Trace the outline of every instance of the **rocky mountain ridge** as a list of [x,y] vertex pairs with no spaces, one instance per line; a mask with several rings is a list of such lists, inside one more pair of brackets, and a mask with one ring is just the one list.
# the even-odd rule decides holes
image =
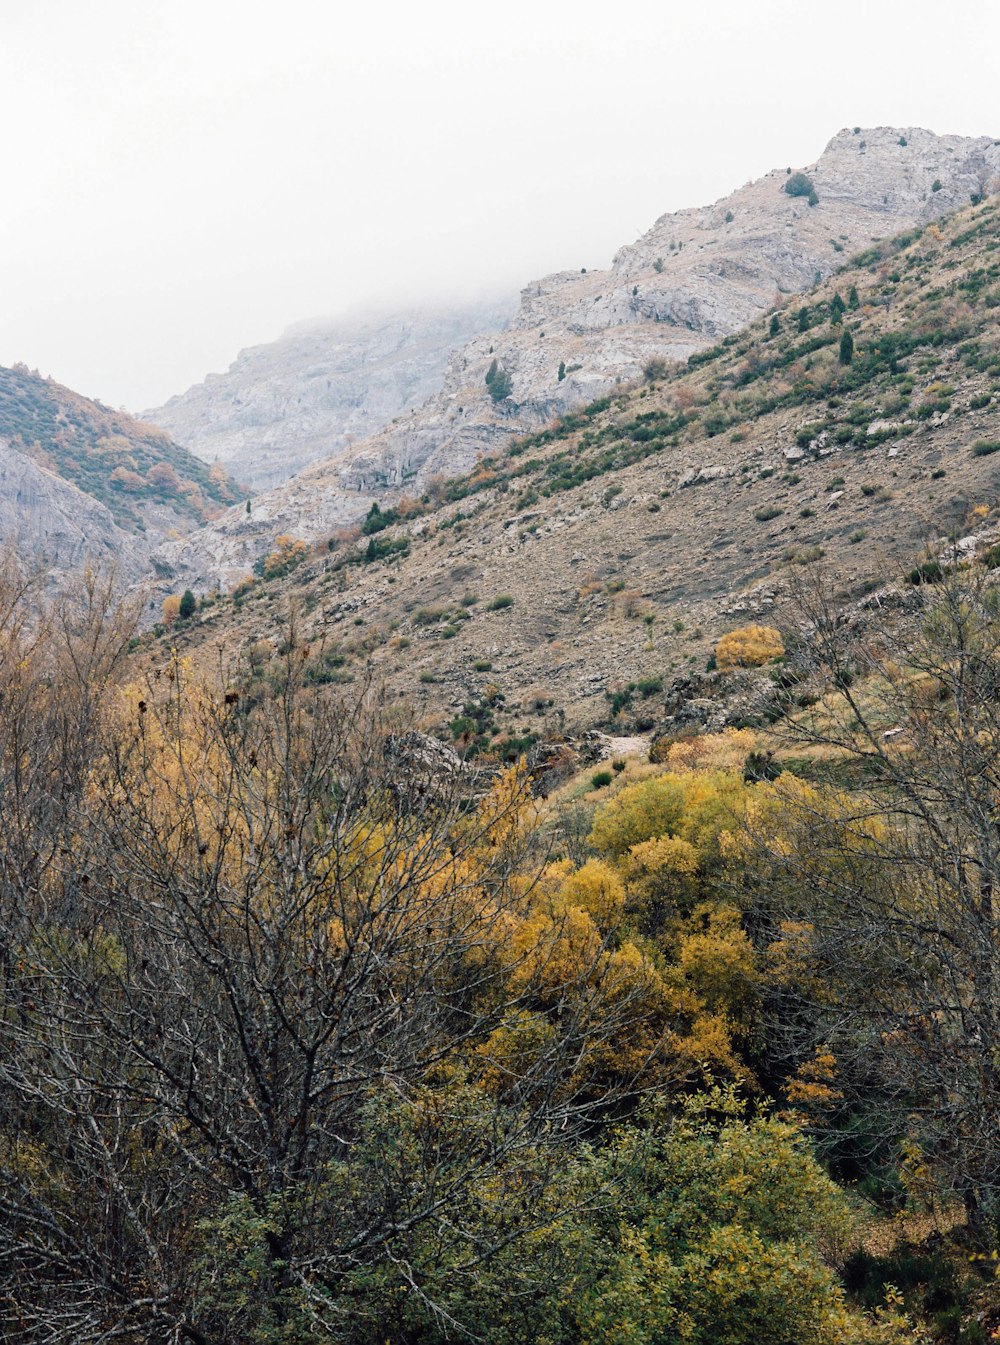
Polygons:
[[[791,595],[822,577],[839,601],[858,602],[870,593],[872,623],[894,591],[934,580],[951,556],[1000,563],[1000,202],[992,199],[860,251],[843,270],[797,300],[666,371],[592,402],[498,452],[421,500],[369,516],[361,536],[284,549],[230,597],[210,601],[196,620],[163,632],[167,641],[216,667],[249,652],[263,676],[289,611],[313,681],[385,680],[431,729],[482,750],[517,753],[527,741],[567,731],[645,732],[678,714],[667,692],[680,679],[686,711],[716,722],[715,689],[695,684],[721,632],[750,623],[786,625]],[[763,692],[781,690],[763,674],[741,692],[742,714],[767,713]]]
[[303,323],[288,330],[278,340],[243,350],[225,373],[208,375],[205,380],[143,415],[205,461],[222,463],[230,474],[256,491],[272,487],[318,459],[346,455],[359,442],[439,390],[451,350],[480,333],[504,328],[515,308],[514,298],[470,303],[461,306],[346,317],[340,321]]
[[[652,361],[679,362],[833,273],[860,247],[945,215],[988,192],[1000,175],[1000,140],[937,135],[918,128],[856,129],[836,134],[817,161],[805,168],[806,194],[790,194],[791,169],[776,169],[710,206],[665,215],[637,242],[619,250],[609,271],[556,273],[524,288],[519,312],[507,331],[475,338],[452,355],[441,392],[349,452],[306,468],[290,481],[254,499],[251,512],[233,510],[186,542],[165,547],[159,558],[165,572],[200,587],[231,586],[284,534],[315,540],[357,522],[375,502],[422,494],[435,479],[451,477],[560,415],[638,379]],[[509,382],[509,395],[495,398],[485,380],[494,365]]]

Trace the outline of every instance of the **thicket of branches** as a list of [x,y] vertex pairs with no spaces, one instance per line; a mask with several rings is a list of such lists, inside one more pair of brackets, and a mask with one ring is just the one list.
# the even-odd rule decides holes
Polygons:
[[891,1208],[918,1192],[963,1207],[970,1235],[987,1247],[997,1235],[997,1097],[1000,607],[992,584],[964,574],[917,596],[917,610],[859,638],[820,593],[808,603],[794,658],[833,690],[786,726],[800,744],[844,777],[841,787],[749,768],[758,743],[746,730],[674,743],[662,766],[620,783],[559,854],[559,830],[542,831],[526,775],[511,769],[475,795],[468,772],[442,773],[397,750],[404,724],[371,687],[340,699],[306,683],[307,654],[293,629],[272,667],[201,680],[177,657],[153,666],[133,658],[134,616],[97,577],[49,605],[7,564],[0,590],[0,1335],[20,1345],[99,1342],[424,1345],[455,1339],[656,1345],[666,1339],[762,1345],[829,1345],[914,1339],[893,1308],[873,1320],[850,1310],[835,1278],[856,1237],[841,1193],[815,1160],[806,1133],[835,1173]]

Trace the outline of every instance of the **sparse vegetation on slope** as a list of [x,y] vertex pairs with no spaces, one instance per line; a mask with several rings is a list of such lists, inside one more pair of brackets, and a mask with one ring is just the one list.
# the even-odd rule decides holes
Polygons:
[[222,470],[210,467],[176,444],[163,431],[134,419],[125,412],[116,412],[17,365],[13,369],[0,368],[0,437],[107,506],[119,525],[129,530],[143,530],[145,508],[161,506],[189,524],[205,521],[236,499]]
[[[772,623],[791,584],[820,564],[834,568],[846,593],[911,570],[930,539],[990,526],[998,496],[992,457],[974,445],[996,441],[1000,406],[999,213],[994,202],[870,248],[806,298],[809,330],[768,317],[649,382],[623,388],[482,459],[469,475],[435,482],[423,496],[372,509],[360,536],[350,531],[306,551],[293,576],[243,586],[238,623],[256,639],[271,639],[270,614],[288,591],[338,646],[343,678],[370,664],[423,705],[445,736],[458,711],[496,687],[503,698],[488,731],[462,739],[477,749],[602,724],[625,731],[662,722],[664,700],[627,694],[630,684],[682,678],[710,660],[716,639],[733,626]],[[194,649],[229,625],[232,607],[225,601],[206,612],[183,638]],[[462,617],[424,625],[415,614],[434,605],[454,615],[460,597],[473,583],[485,597]],[[855,349],[851,365],[840,364],[839,346],[848,312]],[[497,593],[517,596],[501,625],[486,603]],[[541,684],[547,695],[527,698]]]

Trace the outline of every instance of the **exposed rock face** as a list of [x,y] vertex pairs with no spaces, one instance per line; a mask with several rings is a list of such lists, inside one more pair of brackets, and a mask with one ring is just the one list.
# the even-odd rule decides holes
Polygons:
[[144,416],[208,462],[221,461],[231,476],[258,491],[276,485],[315,460],[347,454],[353,445],[439,390],[450,352],[477,334],[504,327],[516,307],[513,299],[432,312],[410,312],[292,328],[277,341],[243,350],[226,373],[213,375]]
[[44,564],[55,582],[87,563],[118,566],[124,578],[136,578],[143,572],[145,548],[140,540],[118,527],[108,508],[0,439],[0,539],[30,564]]
[[[735,331],[788,295],[806,289],[873,241],[932,220],[992,188],[1000,176],[1000,141],[943,136],[910,127],[839,132],[807,172],[817,201],[785,192],[788,173],[779,168],[710,206],[664,216],[637,242],[620,250],[608,271],[554,274],[525,287],[519,312],[508,331],[475,338],[452,355],[441,392],[361,445],[309,468],[254,501],[251,515],[232,509],[211,527],[165,549],[161,560],[188,583],[231,585],[280,532],[316,539],[360,518],[376,499],[423,492],[435,476],[457,474],[520,434],[539,428],[555,417],[641,376],[650,359],[679,360]],[[493,361],[512,380],[511,396],[494,403],[485,379]]]

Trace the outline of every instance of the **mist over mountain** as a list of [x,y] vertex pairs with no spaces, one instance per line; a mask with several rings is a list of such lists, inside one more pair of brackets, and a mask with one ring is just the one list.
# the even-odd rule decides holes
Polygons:
[[242,350],[224,374],[209,374],[203,382],[143,415],[207,462],[220,462],[232,475],[257,491],[276,485],[315,460],[337,456],[439,390],[451,350],[481,333],[504,328],[515,310],[515,300],[480,300],[461,306],[349,315],[337,320],[304,322],[291,327],[276,341]]
[[838,131],[819,158],[796,172],[783,166],[712,204],[662,216],[639,240],[620,249],[609,271],[563,271],[525,286],[519,310],[508,327],[475,337],[451,353],[440,391],[366,440],[346,446],[254,500],[251,511],[232,510],[192,539],[165,547],[159,558],[165,569],[203,587],[235,583],[282,534],[314,540],[361,519],[373,502],[422,493],[432,480],[469,470],[479,455],[499,453],[515,438],[641,377],[652,361],[680,361],[833,273],[852,251],[978,200],[1000,174],[1000,142],[988,137],[941,136],[913,127],[855,128]]

